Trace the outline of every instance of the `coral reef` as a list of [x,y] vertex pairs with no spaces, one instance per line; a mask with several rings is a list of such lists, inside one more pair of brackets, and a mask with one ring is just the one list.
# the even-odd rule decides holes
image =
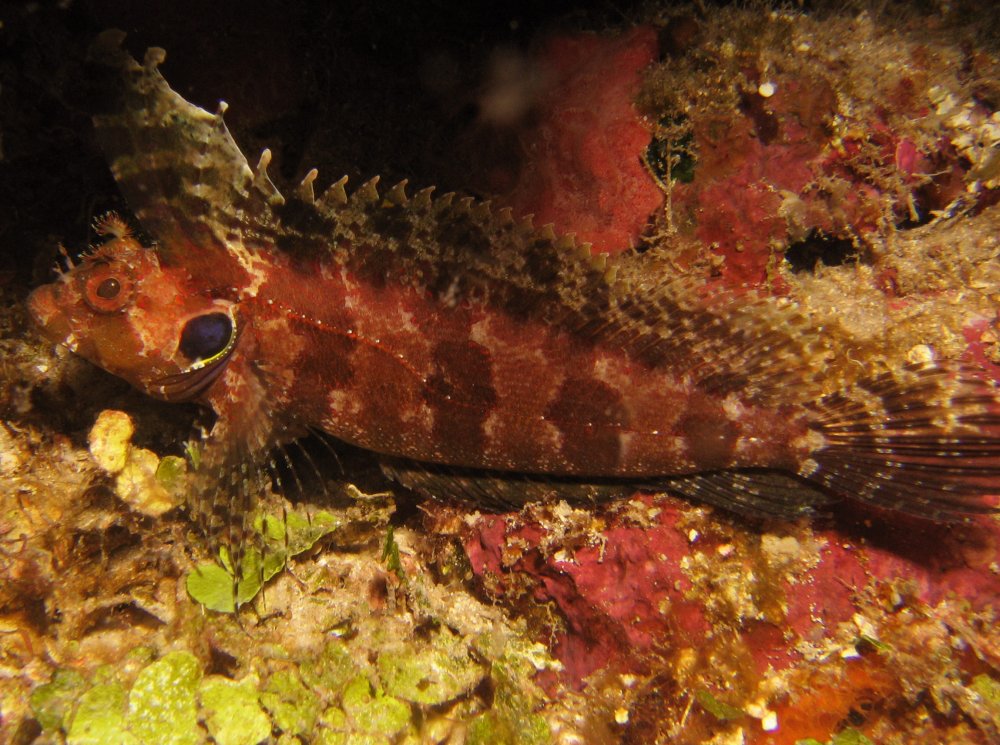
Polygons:
[[[31,261],[0,275],[0,738],[11,743],[504,743],[990,743],[1000,738],[1000,520],[988,515],[965,524],[939,524],[842,506],[809,522],[748,521],[667,496],[642,494],[592,510],[553,501],[505,515],[383,491],[362,456],[342,452],[344,476],[320,472],[321,489],[305,478],[314,455],[297,458],[304,485],[270,496],[260,515],[246,517],[266,540],[254,572],[235,581],[225,562],[205,554],[182,510],[171,507],[193,412],[146,401],[33,335],[21,309]],[[997,28],[989,5],[952,3],[899,20],[843,8],[809,13],[706,6],[661,10],[622,34],[550,34],[529,63],[560,72],[532,92],[534,111],[508,126],[531,157],[511,163],[484,149],[466,165],[443,169],[517,173],[518,206],[608,249],[635,242],[658,271],[699,273],[709,283],[787,295],[833,333],[846,335],[873,367],[927,357],[973,359],[1000,381],[1000,216],[997,154],[1000,52],[974,25]],[[316,112],[275,124],[263,112],[292,109],[307,98],[308,84],[234,86],[241,66],[204,64],[221,95],[249,97],[246,136],[272,146],[291,172],[317,148],[348,140],[346,156],[393,160],[405,139],[382,119],[342,131],[306,128]],[[52,210],[38,193],[56,188],[62,201],[79,182],[114,203],[103,160],[92,151],[67,162],[58,181],[23,187],[45,217],[21,208],[34,232],[16,234],[48,263],[55,243],[86,240],[63,208]],[[294,13],[276,27],[272,64],[279,71],[293,68]],[[18,33],[66,50],[69,31],[35,30],[21,17]],[[23,93],[45,64],[74,76],[40,52],[24,63]],[[11,168],[22,156],[17,122],[4,130]],[[582,126],[564,115],[592,100],[606,103]],[[553,178],[566,172],[585,191],[553,197]],[[20,115],[42,117],[73,98],[54,95]],[[401,103],[407,118],[426,123],[418,105]],[[190,37],[187,18],[172,33]],[[234,594],[248,604],[234,615]]]
[[537,224],[553,224],[558,233],[574,233],[579,240],[593,244],[593,251],[618,252],[637,243],[650,214],[662,204],[663,196],[642,165],[643,156],[650,143],[650,127],[636,110],[635,99],[643,71],[656,60],[656,33],[647,25],[613,37],[588,34],[550,38],[531,64],[539,84],[532,94],[538,111],[531,125],[519,128],[519,144],[524,155],[517,181],[511,188],[502,190],[496,200],[523,214],[534,214]]

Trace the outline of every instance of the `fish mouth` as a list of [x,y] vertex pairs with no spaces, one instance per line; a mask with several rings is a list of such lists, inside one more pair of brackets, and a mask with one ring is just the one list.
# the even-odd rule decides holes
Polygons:
[[46,338],[58,343],[64,343],[71,333],[68,321],[65,315],[61,310],[58,289],[55,285],[49,284],[35,289],[29,296],[27,300],[28,311],[35,324]]

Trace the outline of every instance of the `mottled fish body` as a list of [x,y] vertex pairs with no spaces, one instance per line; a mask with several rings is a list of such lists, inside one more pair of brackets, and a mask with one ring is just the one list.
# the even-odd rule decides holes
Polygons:
[[662,487],[743,512],[793,515],[807,512],[836,495],[929,517],[987,511],[1000,476],[1000,396],[981,371],[955,363],[914,365],[876,374],[859,370],[835,335],[821,333],[787,301],[704,290],[696,281],[655,279],[642,255],[591,256],[589,248],[474,200],[367,184],[349,194],[342,178],[316,198],[312,171],[292,196],[284,197],[267,176],[268,151],[251,169],[218,113],[207,113],[173,92],[157,70],[163,50],[150,50],[141,66],[120,48],[121,35],[105,34],[95,55],[117,80],[116,94],[94,123],[118,184],[157,247],[145,248],[114,215],[97,224],[106,242],[30,298],[31,311],[47,335],[150,394],[168,400],[195,400],[213,408],[218,418],[204,445],[201,492],[235,490],[243,500],[203,499],[217,507],[195,510],[209,527],[245,508],[270,451],[314,428],[385,456],[388,473],[421,490],[514,504],[533,497],[541,483],[561,494],[600,497],[620,487]]

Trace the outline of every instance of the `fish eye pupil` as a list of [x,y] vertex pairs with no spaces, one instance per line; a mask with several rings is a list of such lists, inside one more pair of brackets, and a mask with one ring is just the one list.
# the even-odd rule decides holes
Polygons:
[[107,300],[115,298],[121,292],[121,283],[116,278],[106,278],[98,286],[96,290],[96,295],[101,298]]
[[209,359],[223,352],[229,344],[233,334],[233,322],[227,313],[215,312],[195,317],[187,322],[182,331],[179,344],[179,350],[188,360],[196,361]]

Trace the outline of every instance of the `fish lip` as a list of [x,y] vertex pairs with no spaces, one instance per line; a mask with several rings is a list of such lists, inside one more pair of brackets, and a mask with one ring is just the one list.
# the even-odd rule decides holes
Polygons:
[[51,287],[46,285],[35,289],[28,295],[27,301],[27,305],[29,313],[33,319],[38,320],[42,314],[41,307],[44,302],[42,299],[47,290],[51,295]]
[[66,344],[72,333],[69,319],[61,309],[63,304],[61,294],[61,287],[57,284],[48,284],[37,288],[30,293],[26,303],[28,312],[34,325],[44,337],[58,344]]
[[32,291],[27,298],[27,307],[32,320],[39,326],[47,328],[58,312],[57,309],[55,288],[51,285],[45,285]]

